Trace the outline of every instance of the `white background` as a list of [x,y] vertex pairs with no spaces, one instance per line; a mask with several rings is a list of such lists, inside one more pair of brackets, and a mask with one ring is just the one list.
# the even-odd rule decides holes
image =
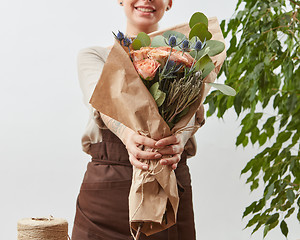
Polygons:
[[[1,82],[0,91],[0,149],[1,167],[0,182],[1,186],[0,211],[0,240],[12,240],[17,238],[17,221],[22,218],[47,216],[51,215],[67,219],[69,223],[69,233],[71,234],[75,210],[75,203],[89,157],[81,151],[81,139],[88,117],[88,113],[83,104],[77,78],[76,59],[78,51],[82,48],[95,45],[108,46],[113,42],[111,31],[125,30],[125,18],[121,8],[115,1],[91,0],[12,0],[8,1],[0,0],[0,78]],[[197,132],[198,148],[198,155],[189,161],[192,175],[197,233],[197,239],[210,240],[250,240],[251,230],[242,230],[246,223],[241,217],[245,207],[262,194],[262,188],[251,194],[248,186],[244,184],[245,177],[240,178],[240,172],[244,165],[260,150],[254,147],[236,148],[234,142],[239,130],[239,120],[234,113],[230,112],[221,121],[214,117],[209,118],[205,126]],[[230,18],[235,8],[236,0],[221,1],[175,0],[173,8],[161,22],[161,29],[187,21],[194,11],[202,11],[208,16],[217,16],[220,20]],[[300,229],[297,220],[288,221],[290,228],[290,240],[300,239]],[[284,239],[279,230],[271,232],[266,239],[277,240]],[[251,239],[263,239],[261,231]]]

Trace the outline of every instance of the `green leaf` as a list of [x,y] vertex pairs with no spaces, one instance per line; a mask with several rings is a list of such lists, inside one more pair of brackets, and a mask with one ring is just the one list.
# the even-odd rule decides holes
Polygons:
[[209,101],[209,113],[210,115],[214,114],[214,113],[216,109],[216,105],[215,107],[214,101]]
[[254,225],[254,224],[258,222],[261,217],[260,214],[255,214],[257,215],[253,216],[254,217],[250,220],[249,221],[246,227],[250,227]]
[[162,92],[164,91],[159,90],[159,83],[157,82],[155,83],[151,86],[149,90],[155,101],[158,107],[160,107],[163,103],[166,97],[166,93]]
[[243,133],[241,132],[238,137],[237,136],[236,143],[235,142],[236,146],[238,146],[243,143],[244,139],[246,138],[245,133]]
[[295,195],[292,189],[288,189],[286,193],[287,198],[291,204],[293,204],[295,200]]
[[222,42],[215,40],[208,40],[206,43],[206,45],[204,49],[206,48],[210,48],[209,49],[208,55],[210,56],[214,56],[224,51],[225,47],[225,44]]
[[256,201],[254,202],[249,206],[246,208],[243,214],[243,218],[251,213],[256,205],[257,202]]
[[287,214],[286,214],[284,218],[285,218],[285,219],[290,217],[292,215],[295,210],[294,206],[293,208],[289,209]]
[[252,145],[253,144],[256,144],[254,143],[258,140],[259,134],[259,129],[256,127],[254,127],[251,132],[251,137],[250,137]]
[[193,26],[194,26],[199,23],[204,23],[207,27],[208,25],[208,19],[204,14],[200,12],[197,12],[193,14],[189,22],[189,25],[192,30]]
[[151,40],[149,36],[145,32],[141,32],[137,35],[136,39],[140,40],[142,45],[142,47],[146,47],[150,46],[151,42]]
[[[253,191],[259,187],[259,179],[257,179],[259,178],[255,179],[250,187],[250,190]],[[244,143],[243,146],[245,147]],[[248,139],[247,137],[246,139]]]
[[235,96],[236,95],[236,91],[232,88],[229,86],[224,84],[214,83],[207,83],[210,85],[221,91],[223,94],[231,96]]
[[266,225],[269,225],[277,221],[279,217],[279,213],[276,213],[274,214],[268,218],[267,222],[266,220]]
[[273,183],[268,187],[268,191],[265,198],[266,200],[270,199],[270,198],[272,195],[274,191],[274,183]]
[[202,72],[202,78],[205,78],[215,67],[213,63],[212,62],[212,61],[208,55],[205,56],[198,60],[195,64],[195,68],[197,71],[201,70]]
[[238,92],[234,99],[234,108],[238,116],[241,112],[242,106],[243,97],[242,93],[243,95],[243,92]]
[[264,145],[267,140],[267,134],[264,132],[260,135],[259,140],[259,144],[260,146]]
[[134,50],[139,50],[142,46],[142,44],[140,40],[139,39],[135,39],[135,41],[134,39],[131,45]]
[[209,62],[204,68],[202,73],[202,77],[204,78],[206,77],[214,70],[215,66],[212,62]]
[[152,39],[151,43],[151,47],[157,47],[168,46],[165,42],[165,38],[163,36],[159,35],[157,36],[156,36]]
[[283,220],[280,225],[281,231],[286,238],[288,234],[288,231],[289,233],[288,227],[285,221]]
[[191,39],[195,36],[199,37],[199,38],[203,43],[204,41],[205,40],[210,40],[212,37],[212,35],[208,30],[207,26],[203,23],[199,23],[195,25],[194,25],[189,34],[189,39]]
[[286,142],[288,139],[289,141],[289,139],[292,134],[292,132],[285,132],[287,131],[279,133],[278,138],[277,136],[277,141],[281,143]]
[[264,231],[263,234],[264,239],[269,231],[269,225],[265,225]]
[[174,36],[177,38],[177,42],[179,42],[188,38],[182,33],[176,31],[170,30],[168,31],[167,31],[163,33],[163,37],[167,40],[169,39],[169,37],[173,35]]
[[188,113],[190,108],[188,107],[186,107],[183,111],[178,114],[177,117],[180,119],[181,118]]

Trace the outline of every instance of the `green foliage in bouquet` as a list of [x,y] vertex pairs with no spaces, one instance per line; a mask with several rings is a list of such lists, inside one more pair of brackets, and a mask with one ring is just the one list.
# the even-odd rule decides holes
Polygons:
[[265,0],[261,1],[239,0],[236,8],[236,12],[229,22],[223,21],[221,25],[224,34],[230,41],[230,46],[227,52],[228,57],[220,73],[225,75],[227,79],[225,83],[236,89],[239,93],[234,97],[222,95],[215,90],[205,99],[209,106],[208,117],[217,112],[217,116],[221,118],[228,109],[233,108],[241,120],[241,131],[236,140],[236,146],[241,145],[245,147],[250,144],[258,144],[261,148],[260,153],[250,160],[242,171],[242,175],[247,174],[247,181],[252,192],[263,184],[264,188],[261,198],[255,201],[245,209],[243,217],[250,217],[246,228],[253,227],[253,234],[262,227],[264,238],[270,230],[280,226],[283,235],[287,237],[289,232],[286,220],[292,216],[300,221],[300,154],[299,150],[300,144],[300,103],[300,24],[299,1],[287,0]]

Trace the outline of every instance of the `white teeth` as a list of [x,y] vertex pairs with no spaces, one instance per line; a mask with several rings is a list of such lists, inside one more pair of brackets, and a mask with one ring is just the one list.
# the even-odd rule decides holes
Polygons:
[[144,12],[154,12],[154,10],[153,9],[145,8],[137,8],[137,10]]

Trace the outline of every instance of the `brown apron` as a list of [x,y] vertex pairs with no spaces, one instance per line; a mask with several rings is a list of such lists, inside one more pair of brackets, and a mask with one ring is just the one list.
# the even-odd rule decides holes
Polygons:
[[[103,140],[102,142],[91,145],[91,150],[92,160],[88,164],[76,203],[76,212],[72,234],[72,240],[132,240],[129,225],[128,198],[131,183],[132,171],[132,167],[129,161],[127,151],[124,145],[117,136],[108,130],[103,130]],[[180,200],[176,224],[170,228],[161,232],[148,237],[142,234],[139,240],[196,240],[195,236],[194,215],[193,211],[191,183],[189,169],[186,163],[186,153],[183,152],[182,157],[175,172],[177,178]]]

